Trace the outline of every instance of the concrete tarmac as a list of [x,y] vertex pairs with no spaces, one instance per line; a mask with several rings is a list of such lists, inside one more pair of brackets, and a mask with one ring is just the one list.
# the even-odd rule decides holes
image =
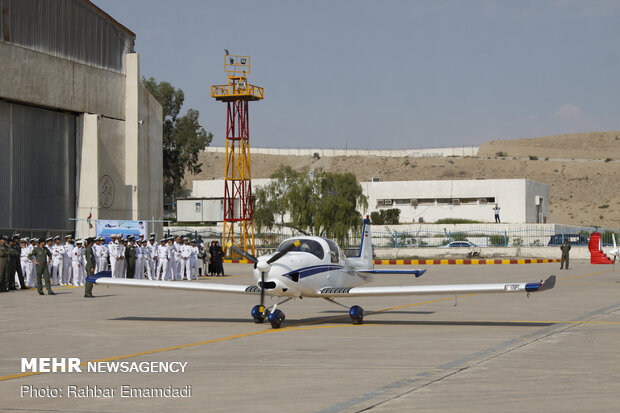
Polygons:
[[[377,276],[373,285],[437,284],[539,281],[554,273],[558,276],[555,289],[537,294],[474,294],[458,296],[412,296],[340,299],[346,305],[360,304],[367,313],[364,326],[352,326],[346,310],[320,299],[295,300],[280,306],[287,316],[282,329],[274,330],[267,324],[253,324],[249,312],[258,299],[251,296],[95,286],[96,299],[83,299],[83,288],[58,287],[56,296],[40,296],[33,290],[0,293],[0,411],[117,412],[158,412],[162,411],[233,412],[258,411],[337,412],[377,411],[506,412],[540,411],[553,412],[611,412],[620,411],[620,268],[572,261],[570,270],[559,270],[559,264],[472,266],[428,266],[428,272],[418,279],[401,275]],[[186,362],[184,372],[87,372],[86,361],[116,362]],[[81,373],[22,373],[21,357],[78,357],[83,364]],[[228,277],[204,279],[198,282],[247,284],[251,282],[251,265],[227,264]],[[152,388],[189,390],[191,385],[191,397],[143,397]],[[130,392],[142,391],[142,398]]]

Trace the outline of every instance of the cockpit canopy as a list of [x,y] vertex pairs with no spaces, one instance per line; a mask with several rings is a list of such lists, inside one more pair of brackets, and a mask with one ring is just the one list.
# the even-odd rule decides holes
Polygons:
[[[296,238],[287,240],[280,244],[276,251],[281,251],[297,241],[299,241],[299,246],[292,249],[289,251],[296,252],[303,252],[312,254],[321,260],[323,260],[326,254],[329,256],[332,263],[337,263],[345,260],[345,256],[334,242],[328,239],[320,238],[313,239],[307,238]],[[321,241],[327,244],[325,246]]]
[[318,241],[310,239],[289,239],[280,244],[276,251],[281,251],[289,246],[296,241],[300,242],[299,246],[295,247],[289,251],[293,252],[305,252],[310,253],[322,260],[324,257],[324,250],[322,245]]

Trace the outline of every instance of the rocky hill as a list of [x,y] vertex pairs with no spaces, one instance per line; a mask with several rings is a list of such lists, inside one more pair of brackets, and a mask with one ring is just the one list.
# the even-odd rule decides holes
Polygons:
[[[550,184],[550,222],[577,225],[595,225],[610,228],[620,228],[620,132],[597,132],[590,133],[510,140],[491,141],[482,145],[476,157],[424,158],[403,157],[399,158],[371,156],[324,157],[319,160],[313,157],[258,155],[252,155],[252,178],[267,178],[281,165],[288,165],[299,170],[306,168],[323,168],[329,171],[354,173],[360,181],[369,180],[374,176],[386,181],[404,180],[497,179],[524,178]],[[186,185],[191,189],[191,181],[198,179],[222,179],[224,174],[224,154],[204,153],[199,156],[203,166],[203,172],[197,175],[188,175]]]

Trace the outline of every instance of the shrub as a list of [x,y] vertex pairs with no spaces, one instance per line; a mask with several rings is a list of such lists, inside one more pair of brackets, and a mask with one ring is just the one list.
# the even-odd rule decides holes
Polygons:
[[318,152],[316,152],[313,154],[313,158],[320,159],[320,156]]
[[467,241],[467,234],[463,232],[458,232],[451,234],[451,241]]
[[512,244],[514,246],[523,246],[523,239],[520,237],[515,237],[514,239],[513,237]]
[[604,162],[610,162],[614,159],[611,158],[606,158]]
[[[601,242],[605,244],[613,244],[612,236],[613,232],[609,231],[605,231],[601,233]],[[619,233],[618,235],[617,233],[615,234],[616,242],[620,241]]]
[[538,157],[537,156],[529,155],[529,159],[532,160],[538,160]]
[[489,243],[494,246],[502,246],[506,245],[510,238],[503,235],[493,235],[489,237]]
[[497,153],[496,151],[496,156],[499,157],[506,157],[507,155],[507,153],[502,151],[498,151]]

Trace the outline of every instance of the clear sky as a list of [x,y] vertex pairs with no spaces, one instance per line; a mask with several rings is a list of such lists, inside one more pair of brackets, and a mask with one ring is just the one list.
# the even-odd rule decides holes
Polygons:
[[185,108],[199,109],[201,124],[215,136],[211,146],[225,146],[226,105],[210,97],[210,85],[227,83],[223,65],[225,48],[233,54],[252,56],[252,69],[248,82],[265,88],[265,100],[250,103],[250,143],[252,147],[395,149],[477,145],[492,139],[508,139],[593,131],[620,130],[620,0],[540,0],[536,1],[450,0],[260,0],[193,1],[187,0],[92,0],[97,5],[136,34],[136,50],[141,56],[142,75],[168,81],[185,92]]

